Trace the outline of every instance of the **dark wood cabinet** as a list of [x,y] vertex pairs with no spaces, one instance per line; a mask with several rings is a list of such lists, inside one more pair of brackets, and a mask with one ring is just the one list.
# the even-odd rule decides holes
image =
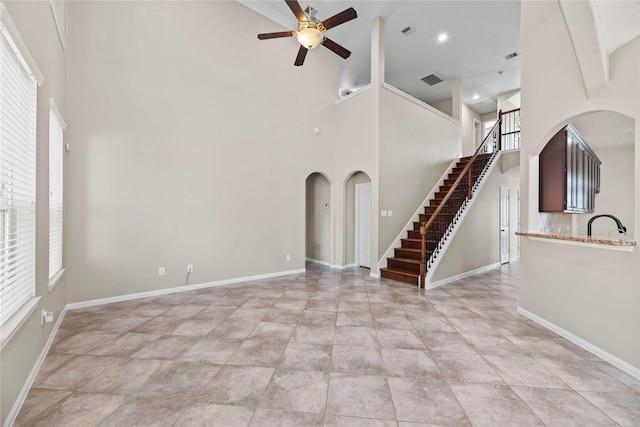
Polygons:
[[541,152],[539,158],[539,212],[557,212],[586,213],[593,212],[595,207],[595,195],[600,189],[600,168],[601,162],[585,142],[575,128],[569,124],[556,133]]

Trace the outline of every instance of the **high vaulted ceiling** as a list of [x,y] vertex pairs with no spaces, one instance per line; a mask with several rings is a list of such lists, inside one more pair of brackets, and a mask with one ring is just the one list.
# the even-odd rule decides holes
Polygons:
[[[520,0],[485,1],[374,1],[352,0],[348,1],[298,0],[304,10],[310,5],[317,10],[316,18],[321,21],[349,7],[355,7],[359,18],[327,31],[327,36],[352,52],[351,57],[340,62],[340,96],[356,90],[370,83],[370,37],[372,20],[379,15],[385,19],[386,82],[430,104],[452,97],[452,79],[462,79],[463,102],[481,114],[496,110],[495,96],[520,88],[520,57],[504,58],[520,49]],[[278,23],[287,30],[297,30],[297,21],[283,0],[256,1],[237,0]],[[444,80],[432,87],[419,79],[433,73]],[[256,33],[281,31],[276,25],[253,29]],[[278,49],[282,47],[280,43],[265,42],[264,49]],[[447,41],[438,41],[438,35],[447,33]],[[295,37],[286,41],[296,45]],[[412,28],[405,34],[401,31],[408,27]]]
[[[481,114],[495,111],[497,96],[520,88],[520,0],[416,0],[410,1],[388,0],[298,0],[303,9],[310,6],[316,10],[316,18],[320,21],[353,6],[359,15],[357,19],[331,29],[327,36],[351,51],[352,55],[346,60],[340,59],[340,96],[356,91],[370,82],[370,37],[372,20],[380,15],[385,21],[386,82],[430,104],[452,98],[452,81],[457,78],[462,79],[462,101]],[[611,53],[640,34],[640,0],[590,0],[599,32],[606,51]],[[276,22],[287,30],[297,30],[297,21],[283,0],[236,0]],[[443,81],[430,87],[419,79],[431,74],[437,74]],[[256,33],[278,31],[277,26],[253,29]],[[265,49],[281,48],[281,44],[271,42]],[[438,35],[447,34],[447,41],[438,41]],[[282,42],[297,45],[294,37]],[[512,53],[519,54],[507,60]]]

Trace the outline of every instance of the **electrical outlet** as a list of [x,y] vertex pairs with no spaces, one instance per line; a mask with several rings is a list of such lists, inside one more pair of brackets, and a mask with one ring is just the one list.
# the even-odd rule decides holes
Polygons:
[[159,276],[164,276],[165,274],[165,269],[164,267],[160,267],[158,271]]
[[290,254],[286,254],[286,260],[289,261],[291,260],[291,256]]
[[52,323],[53,321],[53,311],[47,311],[46,309],[42,309],[41,314],[41,326],[45,325],[43,324],[46,323]]
[[388,217],[392,217],[392,212],[390,209],[388,212],[387,210],[387,215]]
[[187,267],[187,272],[189,273],[193,272],[193,264],[188,264]]

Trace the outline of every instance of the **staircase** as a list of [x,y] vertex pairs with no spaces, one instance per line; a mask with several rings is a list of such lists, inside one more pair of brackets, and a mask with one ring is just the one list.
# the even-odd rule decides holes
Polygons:
[[[414,222],[412,230],[408,230],[406,238],[401,239],[401,247],[394,249],[394,256],[387,258],[387,268],[381,268],[381,277],[418,285],[421,275],[421,265],[424,264],[422,257],[422,247],[423,241],[420,229],[428,223],[435,212],[440,212],[431,223],[431,232],[425,234],[425,251],[426,259],[429,259],[444,236],[450,231],[450,227],[457,217],[458,213],[467,200],[468,176],[461,179],[462,184],[452,192],[449,198],[445,200],[447,195],[474,156],[461,158],[430,201],[428,206],[424,206],[424,213],[419,215],[419,221]],[[475,188],[479,178],[483,175],[487,165],[492,157],[492,153],[487,154],[478,154],[469,170],[471,177],[471,188]]]
[[441,254],[445,242],[454,229],[487,172],[491,168],[498,153],[502,150],[519,149],[520,135],[520,108],[505,112],[499,111],[498,119],[473,156],[461,158],[430,201],[428,206],[424,207],[424,212],[413,224],[413,229],[407,231],[407,237],[401,240],[401,247],[394,249],[394,256],[387,258],[387,267],[380,269],[381,277],[425,287],[426,272]]

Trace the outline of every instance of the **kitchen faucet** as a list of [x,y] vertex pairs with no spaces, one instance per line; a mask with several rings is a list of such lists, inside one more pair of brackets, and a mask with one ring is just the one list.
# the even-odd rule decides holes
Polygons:
[[596,219],[600,217],[607,217],[612,219],[616,222],[618,231],[621,234],[625,234],[626,236],[627,229],[621,222],[618,218],[612,215],[608,214],[599,214],[601,215],[596,215],[591,218],[588,222],[588,229],[587,234],[590,238],[591,237],[592,231],[591,226],[592,228],[592,222]]

